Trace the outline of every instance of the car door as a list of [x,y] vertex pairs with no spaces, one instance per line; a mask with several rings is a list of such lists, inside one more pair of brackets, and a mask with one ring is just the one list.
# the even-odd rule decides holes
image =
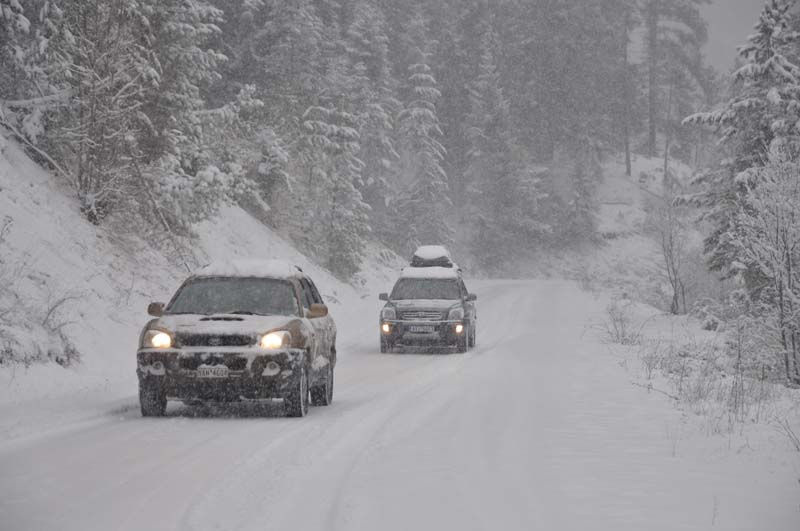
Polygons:
[[318,359],[321,356],[325,356],[329,351],[326,322],[327,317],[308,318],[309,311],[312,304],[318,303],[310,283],[307,278],[301,278],[300,282],[302,294],[302,301],[304,309],[304,313],[312,327],[314,335],[312,343],[312,365],[315,369],[321,365]]
[[[323,339],[322,354],[328,356],[335,350],[336,328],[333,318],[329,314],[325,316],[317,319],[319,323]],[[309,285],[314,302],[320,304],[326,304],[315,284],[310,278],[306,278]],[[335,358],[333,361],[335,364]]]
[[474,324],[477,319],[477,313],[476,306],[475,302],[469,300],[469,292],[465,284],[461,278],[459,281],[460,287],[462,294],[462,300],[464,301],[465,315],[470,323]]

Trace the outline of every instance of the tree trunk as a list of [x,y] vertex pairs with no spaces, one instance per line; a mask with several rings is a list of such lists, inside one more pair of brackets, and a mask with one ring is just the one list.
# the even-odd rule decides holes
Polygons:
[[787,381],[792,379],[790,358],[789,354],[788,343],[786,335],[785,310],[784,305],[784,290],[783,279],[779,277],[778,282],[779,327],[781,344],[784,355],[784,362]]
[[623,92],[623,103],[624,109],[623,118],[624,122],[623,131],[626,169],[626,174],[629,178],[632,174],[632,168],[630,142],[630,128],[632,97],[628,50],[629,42],[630,20],[631,16],[630,12],[626,12],[623,45],[623,81],[624,85]]
[[630,139],[630,135],[629,126],[627,118],[624,127],[624,146],[625,154],[626,176],[630,177],[632,174],[632,163],[631,158]]
[[648,77],[648,141],[647,150],[650,157],[656,157],[656,136],[657,128],[656,124],[657,114],[656,108],[657,102],[657,75],[658,52],[658,26],[659,20],[657,4],[659,0],[650,0],[647,6],[646,21],[647,45]]
[[663,179],[663,186],[667,195],[671,197],[673,190],[673,183],[669,174],[669,156],[671,145],[671,131],[669,123],[671,112],[673,89],[672,83],[670,83],[668,91],[668,99],[666,112],[665,129],[665,145],[663,170],[664,174]]

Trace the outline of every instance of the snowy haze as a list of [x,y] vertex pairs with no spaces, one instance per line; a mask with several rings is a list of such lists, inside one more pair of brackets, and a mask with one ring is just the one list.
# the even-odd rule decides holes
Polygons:
[[[782,0],[411,0],[0,0],[0,531],[717,531],[800,531],[800,160],[800,20]],[[191,276],[277,278],[285,305],[263,304],[265,295],[204,295],[202,281],[179,297],[187,312],[161,305]],[[749,34],[751,47],[733,91],[729,70]]]
[[701,9],[709,24],[709,40],[706,46],[706,52],[710,63],[720,70],[724,72],[732,67],[737,56],[736,48],[745,43],[746,39],[752,32],[760,11],[764,4],[761,0],[713,0],[711,4]]

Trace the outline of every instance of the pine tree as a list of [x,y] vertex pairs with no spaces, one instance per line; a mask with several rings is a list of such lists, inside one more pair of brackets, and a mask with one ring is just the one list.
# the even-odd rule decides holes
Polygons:
[[510,127],[509,109],[502,90],[500,77],[496,66],[497,36],[489,20],[482,23],[481,56],[477,78],[470,88],[470,111],[466,118],[467,130],[465,135],[471,143],[467,152],[468,162],[464,175],[471,192],[471,209],[476,225],[471,243],[473,253],[481,270],[496,273],[501,263],[499,256],[509,256],[532,241],[536,234],[547,229],[536,218],[539,195],[536,189],[536,180],[526,173],[514,147]]
[[409,75],[407,84],[405,105],[398,118],[399,127],[400,167],[399,184],[403,189],[394,205],[399,227],[402,232],[396,235],[395,246],[400,250],[409,251],[421,243],[438,243],[447,244],[452,239],[452,231],[447,221],[447,211],[451,203],[448,194],[447,176],[441,165],[446,153],[440,141],[443,134],[436,112],[436,102],[442,97],[429,65],[432,52],[432,43],[427,37],[425,20],[419,12],[411,21],[408,33],[410,41],[416,43],[412,62],[408,68]]
[[698,82],[703,82],[700,54],[703,45],[707,39],[707,28],[699,10],[699,5],[710,0],[646,0],[641,6],[645,32],[645,54],[647,65],[647,79],[646,83],[648,116],[648,130],[646,148],[647,156],[654,157],[657,153],[657,133],[660,125],[664,131],[669,125],[669,108],[670,98],[674,102],[677,96],[674,91],[676,83],[688,83],[692,78]]
[[23,5],[17,0],[0,0],[0,65],[2,69],[0,88],[2,95],[7,95],[16,88],[13,73],[19,66],[19,57],[23,55],[22,44],[23,38],[29,34],[31,24],[25,13]]
[[355,116],[339,109],[328,107],[310,107],[304,116],[304,128],[306,133],[301,142],[301,156],[306,171],[305,182],[306,196],[302,198],[305,215],[294,236],[328,268],[341,279],[348,280],[359,270],[369,230],[368,218],[369,206],[364,203],[358,188],[363,168],[363,164],[358,157],[360,146]]
[[248,42],[249,59],[245,64],[245,68],[252,64],[257,68],[247,68],[256,77],[252,80],[264,89],[264,99],[288,109],[296,116],[302,114],[321,90],[320,83],[324,65],[322,55],[324,40],[323,23],[310,0],[268,0],[268,6],[262,26]]
[[13,69],[15,60],[21,52],[20,47],[21,36],[26,35],[30,32],[30,20],[25,16],[24,7],[18,0],[0,0],[0,60],[5,67],[3,71],[7,73],[9,68]]
[[396,143],[395,117],[402,106],[396,96],[396,83],[393,77],[389,54],[385,19],[380,9],[363,0],[352,5],[353,19],[347,29],[345,42],[350,62],[350,91],[349,104],[357,118],[361,145],[359,157],[364,162],[362,193],[366,202],[371,206],[371,223],[378,233],[383,234],[390,228],[391,222],[387,216],[387,207],[394,198],[393,181],[399,159]]
[[157,88],[150,92],[141,112],[147,117],[150,134],[139,144],[149,160],[155,160],[167,154],[178,156],[181,167],[190,169],[193,164],[200,163],[201,154],[202,121],[199,112],[207,107],[202,93],[204,89],[219,78],[218,67],[227,58],[219,52],[206,47],[206,43],[220,32],[218,24],[222,19],[222,12],[203,0],[141,0],[139,8],[142,37],[151,51],[151,67],[158,77]]
[[53,166],[52,161],[45,161],[48,157],[36,147],[44,137],[49,115],[55,109],[63,105],[69,95],[60,83],[57,72],[64,70],[62,65],[57,64],[57,58],[53,56],[51,42],[59,39],[63,29],[63,11],[56,3],[33,0],[4,0],[0,5],[3,13],[0,25],[0,108],[5,116],[0,116],[3,125],[31,149],[35,156]]
[[753,295],[768,310],[761,316],[765,322],[775,323],[770,326],[778,343],[786,380],[800,383],[800,328],[797,323],[800,316],[800,240],[800,181],[797,176],[800,168],[796,162],[787,161],[785,155],[779,149],[770,153],[768,161],[765,166],[753,169],[754,177],[749,180],[757,185],[747,184],[748,189],[742,201],[743,205],[736,214],[737,231],[732,235],[731,244],[736,247],[743,263],[753,268],[764,281]]
[[569,170],[570,188],[570,195],[567,199],[566,209],[561,220],[561,233],[569,242],[579,242],[592,241],[597,238],[597,222],[598,206],[596,196],[596,186],[603,173],[597,155],[597,150],[590,138],[584,138],[571,145],[568,152],[571,163]]
[[755,33],[739,51],[744,64],[733,74],[733,97],[718,110],[694,114],[686,119],[684,123],[712,127],[721,137],[721,143],[730,155],[719,168],[703,174],[698,181],[703,191],[689,199],[703,210],[713,229],[705,244],[711,269],[727,276],[736,273],[730,265],[739,260],[737,248],[731,244],[731,235],[737,232],[734,213],[740,208],[754,174],[750,169],[764,164],[771,149],[779,148],[790,154],[797,152],[797,122],[800,110],[800,68],[791,61],[788,54],[793,52],[799,37],[793,28],[790,9],[793,3],[785,0],[770,0],[762,12]]
[[122,197],[131,193],[128,167],[135,138],[141,135],[141,109],[147,91],[154,87],[157,77],[150,73],[148,51],[138,40],[135,24],[131,23],[137,8],[136,3],[123,0],[108,2],[91,0],[70,5],[64,12],[61,31],[52,47],[48,68],[51,82],[66,89],[70,95],[69,102],[58,110],[49,120],[45,148],[67,171],[80,201],[82,211],[90,221],[97,223],[119,204]]

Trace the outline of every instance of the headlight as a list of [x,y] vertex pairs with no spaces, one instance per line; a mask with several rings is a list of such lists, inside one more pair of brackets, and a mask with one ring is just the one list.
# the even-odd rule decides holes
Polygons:
[[391,320],[396,319],[396,311],[394,307],[384,307],[381,312],[381,318],[385,320]]
[[148,348],[167,349],[171,347],[173,342],[172,337],[169,333],[161,330],[147,330],[144,335],[142,342],[142,348]]
[[259,344],[262,349],[275,350],[289,346],[291,342],[291,337],[288,331],[279,331],[275,332],[271,332],[261,337]]
[[464,312],[463,308],[453,308],[455,309],[451,309],[448,315],[448,320],[460,320],[464,318]]

